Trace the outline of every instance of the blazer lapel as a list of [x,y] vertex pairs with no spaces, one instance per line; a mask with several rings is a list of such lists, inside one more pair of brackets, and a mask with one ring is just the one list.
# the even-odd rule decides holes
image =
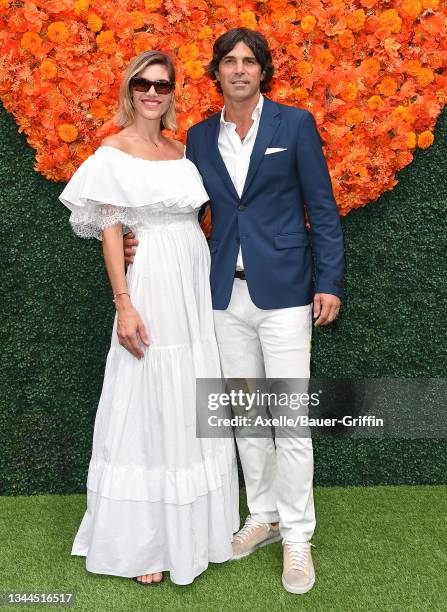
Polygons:
[[208,121],[208,135],[207,133],[208,143],[209,159],[216,169],[218,174],[233,196],[239,201],[239,196],[229,174],[218,147],[218,142],[220,126],[220,113],[217,113],[212,119]]
[[267,98],[264,98],[264,101],[257,134],[253,150],[251,155],[249,167],[241,199],[244,197],[249,186],[255,175],[259,165],[262,160],[269,145],[280,123],[280,110],[278,105]]

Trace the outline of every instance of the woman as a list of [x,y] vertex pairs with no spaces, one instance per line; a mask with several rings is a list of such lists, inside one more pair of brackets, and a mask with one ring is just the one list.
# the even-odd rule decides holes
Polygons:
[[[78,236],[102,238],[104,258],[117,309],[96,418],[87,484],[87,509],[73,544],[72,554],[86,556],[86,569],[92,572],[130,577],[144,585],[160,583],[167,570],[174,584],[188,584],[207,568],[208,562],[224,562],[230,558],[232,534],[239,528],[237,472],[232,438],[208,439],[195,437],[195,378],[220,378],[220,367],[214,331],[209,280],[210,254],[197,219],[198,208],[209,199],[195,165],[185,157],[183,145],[160,134],[164,128],[175,130],[174,68],[168,55],[151,50],[136,57],[125,71],[121,87],[118,121],[123,130],[105,139],[99,149],[80,166],[59,198],[72,211],[70,222]],[[123,227],[130,228],[139,239],[138,253],[125,276],[122,240]]]

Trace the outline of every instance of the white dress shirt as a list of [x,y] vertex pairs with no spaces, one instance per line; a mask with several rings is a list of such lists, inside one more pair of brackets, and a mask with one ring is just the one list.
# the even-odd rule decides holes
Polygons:
[[[218,147],[231,179],[240,198],[241,197],[246,179],[248,171],[250,160],[257,134],[264,100],[263,95],[260,95],[259,100],[252,114],[253,124],[242,142],[236,131],[236,124],[225,120],[225,107],[223,107],[221,114]],[[236,268],[242,270],[244,269],[243,265],[242,252],[240,247],[237,261]]]

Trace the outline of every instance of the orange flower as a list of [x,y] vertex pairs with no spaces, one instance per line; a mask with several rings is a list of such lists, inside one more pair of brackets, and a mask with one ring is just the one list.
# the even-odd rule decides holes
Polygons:
[[332,53],[327,49],[323,49],[317,53],[316,58],[320,63],[326,66],[330,66],[334,61],[334,57]]
[[193,110],[188,113],[186,113],[179,119],[180,126],[185,132],[191,127],[197,123],[203,118],[198,110]]
[[348,29],[339,34],[338,39],[339,43],[341,47],[346,49],[349,48],[353,46],[355,41],[354,38],[353,34],[351,30]]
[[53,22],[48,26],[47,35],[50,40],[55,43],[64,43],[68,39],[70,34],[68,29],[64,22],[58,21],[60,22]]
[[93,148],[88,144],[84,144],[82,143],[77,145],[76,149],[76,153],[77,157],[83,161],[93,154]]
[[367,101],[368,107],[372,110],[376,110],[382,105],[383,101],[381,97],[377,95],[372,95]]
[[150,11],[152,12],[156,11],[160,9],[163,3],[163,0],[144,0],[145,8]]
[[355,125],[359,123],[363,120],[364,116],[364,112],[357,108],[352,108],[347,111],[344,115],[345,121],[347,125]]
[[272,8],[271,19],[273,23],[279,23],[279,24],[287,22],[292,22],[296,20],[296,10],[291,4],[287,3],[282,3],[276,11],[273,6]]
[[360,72],[365,75],[370,77],[375,80],[378,76],[380,71],[381,66],[379,61],[374,58],[367,58],[361,62],[360,67]]
[[297,75],[303,78],[312,72],[313,69],[312,64],[313,63],[303,60],[296,63],[296,71]]
[[422,2],[419,0],[402,0],[402,1],[399,7],[399,10],[402,15],[406,17],[414,18],[418,16],[422,9]]
[[97,120],[105,120],[109,118],[109,113],[106,106],[103,102],[99,100],[95,100],[92,104],[90,110],[92,116]]
[[10,5],[11,0],[0,0],[0,10],[6,9],[9,8],[9,3]]
[[422,132],[418,135],[417,143],[419,148],[425,149],[429,147],[433,144],[434,140],[434,137],[432,132],[427,130]]
[[406,138],[405,144],[408,149],[413,149],[416,147],[417,143],[417,138],[415,132],[412,131],[407,133]]
[[407,122],[411,124],[413,124],[415,122],[416,118],[414,114],[413,115],[413,110],[412,106],[406,106],[405,108],[405,112],[403,116],[403,119]]
[[284,80],[275,80],[272,89],[271,94],[272,98],[281,103],[285,103],[288,98],[289,98],[291,94],[291,90],[290,86],[288,82]]
[[199,79],[206,73],[200,60],[193,60],[186,62],[185,67],[185,71],[188,76],[193,79]]
[[396,80],[394,78],[387,76],[379,83],[378,88],[379,92],[383,95],[387,97],[392,96],[396,93],[398,85]]
[[353,83],[351,82],[347,82],[345,86],[340,93],[340,97],[346,102],[352,101],[356,99],[358,91],[357,86]]
[[109,55],[115,53],[116,49],[116,42],[114,36],[114,32],[110,30],[107,30],[100,33],[96,38],[96,43],[99,49],[105,53]]
[[199,50],[196,44],[187,44],[180,47],[178,51],[178,57],[180,61],[187,61],[196,60],[199,54]]
[[430,67],[424,67],[419,70],[416,76],[416,80],[418,84],[422,87],[425,87],[431,83],[434,79],[434,74]]
[[355,164],[350,170],[351,174],[352,174],[360,178],[366,178],[368,175],[368,171],[366,167],[360,164]]
[[439,6],[439,0],[422,0],[422,4],[424,9],[430,9],[434,10],[438,8]]
[[298,59],[302,58],[303,54],[303,50],[295,43],[291,43],[286,46],[286,51],[287,55],[296,59]]
[[[352,132],[353,131],[348,131],[343,137],[341,141],[342,147],[349,148],[350,148],[351,144],[352,143],[354,138]],[[350,125],[352,127],[353,124],[347,124]]]
[[74,13],[79,16],[80,15],[87,13],[88,10],[90,5],[90,0],[76,0],[74,4]]
[[393,119],[410,123],[413,123],[415,119],[409,107],[403,105],[399,105],[393,110],[392,115]]
[[393,110],[392,114],[392,118],[395,120],[404,120],[405,112],[406,110],[404,106],[400,105]]
[[301,87],[296,87],[298,88],[293,89],[293,96],[295,100],[300,101],[308,97],[308,92],[305,88]]
[[103,25],[103,21],[102,20],[97,14],[93,13],[89,13],[87,23],[87,28],[93,32],[98,32],[102,29]]
[[78,129],[74,125],[70,124],[63,124],[58,127],[58,134],[61,140],[67,143],[70,143],[76,140],[78,136]]
[[48,80],[50,80],[56,77],[57,73],[57,68],[55,64],[51,61],[47,59],[46,59],[41,62],[41,63],[39,67],[40,72],[43,79]]
[[178,109],[184,112],[189,111],[200,103],[200,94],[199,96],[198,88],[192,85],[185,85],[179,92],[178,105]]
[[155,36],[146,32],[139,32],[135,37],[133,45],[134,50],[135,54],[139,55],[141,53],[145,51],[150,50],[156,47],[156,40]]
[[398,13],[395,9],[389,9],[384,11],[379,15],[379,19],[381,27],[388,29],[394,33],[400,32],[402,24],[402,20]]
[[62,164],[70,159],[70,149],[67,144],[63,144],[60,146],[56,147],[53,151],[53,157],[56,162],[60,164]]
[[227,12],[223,7],[219,7],[215,12],[215,16],[216,20],[225,20],[227,16]]
[[315,16],[313,15],[306,15],[301,19],[300,26],[303,32],[305,33],[309,33],[313,31],[314,31],[317,20]]
[[366,17],[365,13],[363,9],[356,10],[347,17],[347,25],[349,29],[355,32],[360,31],[363,27],[365,23]]
[[42,40],[37,32],[30,31],[24,33],[21,38],[21,45],[24,49],[33,53],[38,52],[42,44]]
[[421,64],[419,60],[408,60],[405,65],[405,71],[411,76],[416,77],[421,69],[422,68]]
[[144,14],[140,11],[131,11],[130,15],[132,19],[132,27],[135,29],[139,29],[143,27],[145,22],[144,18]]
[[203,40],[212,38],[213,34],[212,28],[208,25],[204,25],[200,30],[198,33],[197,37],[199,40]]
[[241,26],[246,28],[255,29],[257,25],[256,14],[251,11],[242,11],[239,19]]

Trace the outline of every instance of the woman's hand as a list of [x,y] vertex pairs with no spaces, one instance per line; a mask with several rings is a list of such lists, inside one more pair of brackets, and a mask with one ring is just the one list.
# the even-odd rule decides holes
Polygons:
[[143,322],[139,314],[133,306],[127,294],[122,294],[116,298],[116,306],[118,315],[117,326],[117,333],[120,345],[122,346],[138,359],[143,357],[144,353],[141,347],[140,340],[147,346],[149,346],[149,339]]

